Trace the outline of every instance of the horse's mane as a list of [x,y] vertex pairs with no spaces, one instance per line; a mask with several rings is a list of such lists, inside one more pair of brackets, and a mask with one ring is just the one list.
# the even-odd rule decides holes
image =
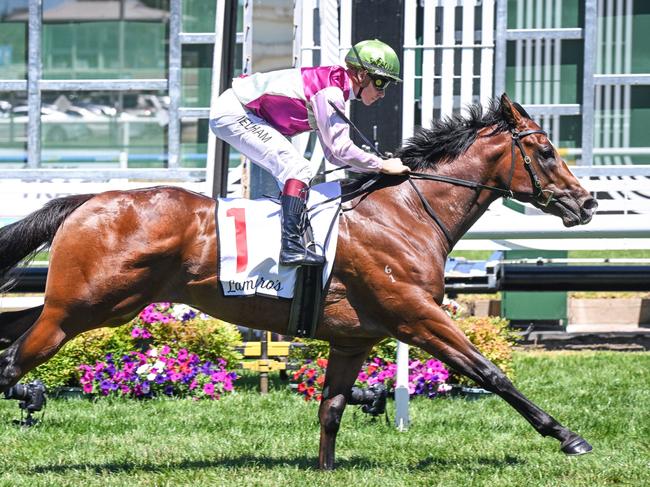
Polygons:
[[[466,115],[457,114],[433,121],[430,129],[420,128],[396,153],[396,157],[401,158],[404,164],[408,166],[414,171],[429,169],[439,162],[447,162],[452,161],[462,154],[475,142],[479,130],[486,127],[495,127],[489,136],[509,130],[510,126],[503,113],[501,99],[491,99],[485,113],[481,104],[473,104],[468,106]],[[519,104],[513,103],[516,109],[526,118],[531,118]]]

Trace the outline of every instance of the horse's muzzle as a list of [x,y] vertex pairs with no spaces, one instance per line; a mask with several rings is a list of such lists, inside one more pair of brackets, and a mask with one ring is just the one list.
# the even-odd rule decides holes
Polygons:
[[572,196],[566,194],[555,198],[552,202],[553,208],[549,208],[550,212],[555,214],[562,219],[564,226],[570,227],[582,224],[586,224],[590,222],[598,206],[597,200],[590,195],[577,199]]

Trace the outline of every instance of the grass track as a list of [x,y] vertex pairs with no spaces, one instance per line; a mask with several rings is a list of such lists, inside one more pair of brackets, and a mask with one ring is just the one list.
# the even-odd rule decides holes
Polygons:
[[412,427],[407,433],[399,433],[382,421],[372,422],[355,408],[347,409],[338,439],[337,471],[325,473],[315,470],[319,430],[316,417],[317,404],[305,402],[288,392],[279,389],[262,398],[247,387],[237,394],[214,403],[165,400],[142,402],[104,400],[94,403],[84,400],[54,400],[49,403],[44,424],[31,430],[20,430],[8,423],[19,414],[15,401],[0,401],[0,486],[104,486],[167,485],[378,486],[569,486],[650,485],[650,354],[601,352],[545,353],[517,353],[516,361],[517,384],[524,393],[565,424],[583,435],[595,446],[593,454],[572,458],[560,454],[556,440],[542,438],[501,399],[494,397],[473,401],[457,399],[411,401]]

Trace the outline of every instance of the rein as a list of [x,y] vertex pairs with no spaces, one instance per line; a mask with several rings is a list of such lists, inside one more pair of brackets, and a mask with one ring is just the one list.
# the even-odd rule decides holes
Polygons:
[[421,193],[414,183],[412,179],[429,180],[443,182],[454,185],[466,187],[476,190],[487,190],[496,193],[505,198],[510,198],[516,195],[526,196],[530,193],[514,193],[510,188],[514,174],[514,170],[516,163],[516,152],[515,147],[519,148],[523,158],[525,168],[531,179],[532,184],[535,189],[532,195],[540,206],[546,207],[553,199],[553,193],[549,190],[542,189],[540,181],[522,144],[521,139],[526,136],[537,133],[547,135],[545,131],[540,129],[517,132],[514,128],[511,132],[512,139],[511,150],[511,167],[509,173],[509,180],[507,189],[483,184],[468,180],[453,177],[413,172],[409,173],[409,182],[418,196],[425,210],[436,223],[444,234],[451,249],[453,245],[453,239],[450,232]]
[[[532,165],[531,160],[521,142],[524,137],[534,134],[540,134],[547,135],[546,131],[539,129],[519,132],[513,128],[510,133],[512,137],[511,152],[511,164],[507,188],[501,188],[496,186],[486,185],[473,181],[447,176],[413,172],[407,174],[409,183],[418,196],[427,214],[434,220],[445,236],[450,248],[453,247],[453,239],[451,233],[438,216],[412,180],[428,180],[442,182],[458,186],[468,187],[476,191],[481,190],[487,190],[507,199],[516,196],[530,196],[530,193],[518,192],[513,192],[510,188],[512,184],[516,162],[516,148],[518,148],[522,156],[525,167],[535,191],[531,195],[540,206],[546,207],[554,200],[552,191],[542,188],[541,183]],[[358,128],[331,100],[329,103],[336,112],[362,139],[380,158],[385,159],[385,155],[380,153],[377,149]],[[371,178],[358,188],[348,193],[341,195],[342,201],[349,201],[355,197],[370,191],[372,187],[384,176],[380,173]],[[327,172],[345,169],[350,166],[345,166]],[[328,203],[328,199],[320,204]]]

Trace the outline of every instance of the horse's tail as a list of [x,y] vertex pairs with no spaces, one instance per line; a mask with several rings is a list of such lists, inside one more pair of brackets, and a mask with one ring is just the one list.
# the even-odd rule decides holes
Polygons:
[[0,229],[0,289],[7,286],[6,278],[9,271],[26,258],[32,258],[43,247],[51,243],[58,229],[65,219],[76,209],[95,195],[90,193],[82,195],[73,195],[52,200],[47,203],[40,209],[32,213],[23,219],[1,228]]

